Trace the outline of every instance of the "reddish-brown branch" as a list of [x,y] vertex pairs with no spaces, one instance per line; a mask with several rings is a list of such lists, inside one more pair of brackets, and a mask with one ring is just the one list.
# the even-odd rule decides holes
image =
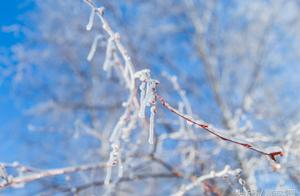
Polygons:
[[157,94],[156,93],[156,97],[165,108],[179,116],[189,122],[205,130],[211,134],[225,141],[226,141],[237,144],[257,152],[268,156],[273,160],[276,161],[276,156],[281,155],[279,156],[283,156],[283,152],[282,150],[278,150],[269,152],[258,147],[254,145],[249,142],[237,139],[232,138],[224,133],[219,132],[217,129],[207,123],[205,123],[192,119],[191,117],[181,113],[167,102],[166,102],[164,98]]

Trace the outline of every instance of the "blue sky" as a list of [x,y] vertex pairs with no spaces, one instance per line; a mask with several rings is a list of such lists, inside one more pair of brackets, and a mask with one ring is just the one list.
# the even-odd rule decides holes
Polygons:
[[[7,77],[3,80],[1,80],[0,87],[0,153],[0,162],[12,162],[17,160],[21,162],[26,164],[28,160],[26,146],[28,146],[28,139],[26,136],[29,137],[33,136],[29,134],[26,127],[26,119],[22,114],[22,109],[21,105],[17,102],[13,95],[12,86],[10,77]],[[30,1],[12,0],[8,0],[2,3],[0,7],[0,53],[5,54],[4,55],[8,53],[10,47],[18,42],[22,41],[20,37],[16,37],[13,33],[2,32],[3,27],[21,23],[20,22],[19,17],[27,10],[33,7],[26,3]]]
[[[0,153],[1,154],[0,161],[10,161],[10,159],[14,159],[14,156],[10,157],[13,153],[8,153],[8,151],[14,151],[14,140],[15,132],[11,131],[9,127],[16,123],[16,118],[20,115],[20,111],[15,107],[13,100],[10,95],[11,93],[10,88],[11,90],[9,79],[7,79],[1,82],[0,89],[0,140],[1,144]],[[13,44],[17,42],[17,40],[12,34],[3,32],[2,29],[5,25],[6,26],[13,24],[17,22],[17,18],[19,14],[20,9],[18,8],[21,1],[15,0],[7,0],[6,2],[1,4],[0,9],[0,25],[1,29],[0,34],[0,51],[3,51]]]
[[[62,167],[65,163],[60,151],[62,143],[57,141],[63,141],[62,139],[58,140],[56,139],[64,136],[60,133],[38,132],[33,132],[28,130],[27,126],[29,122],[28,118],[23,113],[25,110],[26,103],[29,103],[30,101],[16,95],[16,92],[13,92],[13,87],[11,82],[12,78],[8,77],[0,83],[0,162],[5,162],[10,163],[16,161],[21,163],[30,165],[35,164],[39,161],[43,161],[37,159],[42,151],[41,149],[49,153],[48,160],[44,160],[42,166],[47,167],[48,163],[52,167]],[[22,42],[22,37],[17,37],[12,33],[7,33],[2,31],[3,27],[11,25],[24,23],[24,13],[34,8],[33,4],[30,4],[30,1],[12,0],[8,0],[0,5],[0,55],[4,51],[6,55],[10,47],[21,42]],[[55,148],[44,149],[42,144],[46,142],[55,142],[56,144]],[[0,60],[0,67],[2,65]]]
[[[0,7],[0,26],[2,27],[4,26],[13,24],[17,22],[18,15],[19,15],[22,10],[21,7],[21,0],[6,0],[4,4],[3,1]],[[1,47],[5,46],[9,46],[16,42],[17,41],[15,37],[11,34],[0,32],[0,39]]]
[[[17,161],[26,165],[32,165],[32,160],[36,160],[39,156],[39,148],[36,148],[34,141],[44,141],[42,140],[52,141],[59,136],[54,134],[40,133],[33,133],[27,130],[27,119],[22,113],[22,104],[18,103],[14,97],[12,89],[11,78],[5,78],[0,84],[0,162],[10,163]],[[12,33],[3,32],[1,28],[15,24],[20,24],[20,18],[24,12],[33,9],[33,5],[21,0],[8,0],[0,5],[0,56],[8,53],[10,47],[22,41],[22,37],[17,37]],[[54,160],[54,165],[52,161],[52,167],[61,166],[62,162],[55,161],[58,154],[55,150],[51,149],[51,153],[52,155],[50,159]],[[19,192],[13,192],[14,195],[25,195],[26,190],[21,191]],[[9,189],[2,194],[12,194]],[[0,66],[3,66],[1,62]]]

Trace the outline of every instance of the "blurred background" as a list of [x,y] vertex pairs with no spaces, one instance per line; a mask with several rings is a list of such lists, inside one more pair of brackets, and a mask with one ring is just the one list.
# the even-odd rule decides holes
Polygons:
[[[300,190],[299,142],[300,138],[299,110],[300,70],[300,1],[296,0],[209,0],[95,0],[96,5],[105,7],[105,16],[114,30],[120,33],[122,41],[128,50],[136,70],[150,69],[152,77],[160,81],[158,91],[170,104],[197,119],[201,119],[227,132],[230,136],[247,140],[265,148],[277,145],[284,150],[285,156],[281,157],[274,163],[265,156],[236,145],[221,141],[201,130],[190,126],[159,105],[156,123],[156,156],[180,171],[191,176],[201,176],[213,170],[220,171],[228,164],[231,168],[242,168],[242,175],[236,178],[208,180],[208,185],[194,189],[186,195],[231,195],[240,190]],[[106,74],[102,67],[105,56],[108,35],[102,30],[100,20],[96,18],[92,31],[85,31],[91,10],[82,0],[11,0],[0,3],[0,163],[17,162],[39,168],[46,169],[96,162],[104,162],[108,160],[110,150],[109,137],[123,110],[122,103],[126,100],[128,93],[116,71]],[[9,188],[2,191],[2,195],[72,195],[72,187],[103,180],[104,169],[44,179],[18,187]],[[128,141],[122,141],[126,177],[137,173],[163,171],[164,167],[145,158],[154,150],[147,142],[147,130],[140,123],[132,130]],[[113,195],[170,195],[188,181],[183,179],[158,179],[119,183]],[[92,185],[77,193],[81,195],[101,195],[106,192],[102,185]],[[87,61],[87,55],[96,36],[98,40],[96,54],[92,61]]]

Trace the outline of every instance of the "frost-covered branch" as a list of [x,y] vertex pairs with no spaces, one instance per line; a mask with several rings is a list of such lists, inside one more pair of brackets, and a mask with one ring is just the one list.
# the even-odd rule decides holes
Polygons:
[[[112,181],[114,185],[119,180],[123,178],[123,173],[122,154],[120,153],[122,149],[122,134],[126,131],[126,136],[134,128],[139,119],[143,121],[146,115],[146,108],[150,108],[149,133],[148,140],[150,144],[154,144],[154,133],[155,115],[157,111],[157,100],[167,109],[191,124],[203,129],[222,140],[236,144],[270,157],[272,160],[276,161],[276,156],[283,155],[282,149],[276,147],[264,150],[249,142],[233,138],[218,130],[214,126],[199,120],[194,120],[192,117],[192,109],[183,90],[181,90],[175,78],[171,80],[183,101],[185,108],[189,115],[184,115],[182,106],[180,111],[176,109],[166,102],[164,98],[157,94],[157,87],[160,82],[151,78],[151,71],[147,69],[135,72],[131,58],[128,52],[122,43],[120,34],[113,31],[107,20],[104,17],[104,8],[102,7],[98,8],[92,0],[84,0],[91,8],[91,13],[87,30],[91,30],[95,14],[100,18],[100,20],[104,31],[108,34],[108,38],[104,63],[103,66],[104,71],[110,72],[114,68],[118,74],[125,82],[126,87],[129,91],[129,95],[127,101],[123,103],[125,110],[117,122],[111,134],[110,139],[112,150],[107,164],[111,166],[107,170],[106,176],[104,182],[105,185],[109,185]],[[210,81],[215,92],[215,97],[221,108],[224,116],[224,120],[229,127],[228,123],[232,115],[231,115],[227,106],[223,101],[220,94],[220,87],[217,82],[215,74],[210,65],[213,65],[213,59],[206,59],[206,53],[205,49],[200,47],[199,51],[205,61],[207,74]],[[87,59],[91,61],[95,53],[98,38],[96,36]],[[112,176],[112,166],[118,166],[118,177],[113,181],[111,180]],[[136,79],[138,79],[140,83],[139,88],[140,92],[138,101],[136,83],[137,85]],[[187,191],[195,186],[195,184],[186,186],[183,191]],[[219,175],[229,172],[227,166]],[[218,177],[218,175],[208,175],[207,178]],[[200,176],[199,180],[206,179],[205,175],[202,179]]]
[[[94,4],[92,0],[85,0],[92,8],[92,12],[96,12],[100,19],[101,20],[103,29],[107,32],[111,39],[113,39],[115,44],[117,48],[120,52],[125,62],[125,70],[128,70],[124,73],[124,78],[127,78],[129,82],[129,88],[131,91],[128,102],[124,106],[133,102],[138,110],[139,108],[139,116],[143,118],[145,115],[145,106],[151,106],[150,126],[149,133],[149,143],[153,144],[153,134],[154,115],[156,112],[156,99],[158,99],[162,105],[170,111],[176,114],[184,119],[189,122],[205,130],[223,140],[226,141],[243,146],[247,148],[265,155],[269,156],[272,160],[276,161],[276,155],[284,156],[282,150],[278,147],[268,148],[271,150],[265,150],[258,147],[248,142],[237,139],[232,138],[221,132],[213,126],[203,122],[192,119],[192,117],[183,114],[166,102],[165,99],[156,93],[157,84],[160,82],[151,78],[150,70],[143,70],[135,73],[131,59],[126,49],[121,42],[119,33],[115,33],[110,26],[103,16],[104,12],[104,7],[99,8]],[[141,83],[140,88],[141,92],[140,99],[140,106],[136,103],[135,90],[135,78],[140,79]],[[118,123],[116,127],[120,126],[121,123],[124,124],[125,117],[129,115],[129,107],[127,107],[123,115]],[[113,135],[116,135],[118,130],[113,131]],[[130,77],[127,76],[129,70]]]
[[[134,128],[137,120],[136,116],[139,109],[139,104],[136,96],[135,95],[136,92],[135,87],[135,72],[131,58],[128,52],[121,42],[121,37],[119,33],[113,31],[110,25],[103,16],[104,12],[104,8],[102,7],[98,8],[93,1],[89,0],[84,0],[91,8],[91,13],[89,21],[87,30],[90,30],[92,27],[93,19],[90,18],[95,16],[94,12],[99,18],[102,24],[102,28],[109,35],[106,52],[105,59],[103,66],[104,71],[110,72],[111,69],[114,68],[124,80],[128,89],[130,94],[126,102],[123,103],[125,110],[120,117],[113,130],[111,134],[110,141],[112,149],[108,162],[109,165],[119,167],[118,172],[118,178],[121,178],[123,174],[123,166],[121,160],[122,160],[120,150],[121,152],[121,143],[120,139],[128,136],[130,131]],[[112,175],[112,168],[108,167],[105,179],[105,184],[107,185],[110,183]],[[88,56],[88,60],[92,59],[93,54]],[[123,61],[122,64],[118,54],[120,54]],[[90,52],[94,53],[95,49]],[[152,140],[148,141],[151,142]]]
[[276,156],[281,155],[279,156],[283,156],[283,150],[278,147],[273,147],[266,150],[260,148],[249,142],[238,139],[235,139],[231,137],[226,135],[226,133],[222,133],[218,130],[212,125],[203,122],[198,120],[195,120],[191,117],[187,115],[181,113],[167,102],[166,102],[164,98],[157,94],[157,97],[161,104],[167,109],[172,112],[181,117],[190,123],[191,123],[205,130],[211,134],[225,141],[240,145],[247,148],[265,155],[268,155],[272,160],[276,161]]
[[[43,178],[50,177],[72,173],[84,171],[99,169],[103,168],[108,167],[106,164],[102,163],[97,163],[99,164],[91,164],[76,166],[63,168],[46,170],[41,170],[37,172],[30,172],[29,174],[25,174],[20,176],[14,177],[10,175],[7,175],[5,179],[1,182],[0,183],[0,189],[1,189],[12,186],[16,186],[22,184],[24,184],[38,180]],[[22,166],[26,169],[28,167]]]

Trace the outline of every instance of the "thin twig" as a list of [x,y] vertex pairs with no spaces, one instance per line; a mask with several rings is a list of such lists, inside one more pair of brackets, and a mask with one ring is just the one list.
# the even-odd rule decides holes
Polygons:
[[221,139],[232,143],[237,144],[257,152],[262,154],[267,155],[273,160],[276,161],[275,157],[278,155],[283,156],[283,152],[281,149],[279,150],[269,152],[258,147],[254,145],[249,142],[238,139],[231,138],[230,136],[226,136],[226,134],[225,133],[221,133],[215,128],[211,125],[207,123],[201,122],[197,120],[192,119],[191,117],[181,113],[167,102],[166,102],[164,98],[157,94],[156,97],[165,108],[179,116],[189,122],[203,129]]

